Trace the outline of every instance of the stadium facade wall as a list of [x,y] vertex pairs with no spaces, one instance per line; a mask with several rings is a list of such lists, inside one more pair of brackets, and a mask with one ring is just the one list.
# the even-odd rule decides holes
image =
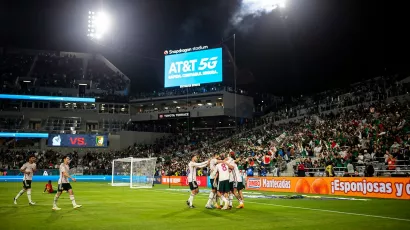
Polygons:
[[[251,97],[237,94],[236,97],[236,117],[247,118],[251,119],[253,116],[254,109],[254,105],[253,98]],[[223,100],[224,102],[224,113],[225,115],[235,117],[235,94],[226,92],[225,91]]]
[[70,109],[38,108],[21,108],[20,111],[1,111],[2,115],[7,116],[24,116],[25,120],[34,119],[46,119],[51,116],[52,117],[80,117],[84,121],[90,120],[91,121],[98,121],[104,119],[111,119],[124,121],[128,121],[130,118],[129,114],[101,114],[96,110],[74,110]]

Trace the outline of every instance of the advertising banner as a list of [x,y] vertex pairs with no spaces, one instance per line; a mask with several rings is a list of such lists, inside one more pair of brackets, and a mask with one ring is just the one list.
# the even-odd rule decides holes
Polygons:
[[167,184],[176,185],[180,186],[181,184],[181,177],[179,176],[162,176],[161,181],[162,179],[162,184]]
[[364,197],[371,198],[382,198],[405,199],[410,199],[410,178],[387,178],[365,177],[342,177],[338,178],[334,177],[255,177],[247,177],[246,190],[253,190],[279,192],[287,192],[307,194],[335,195]]
[[[176,186],[189,186],[187,176],[163,176],[162,179],[162,184],[170,184]],[[207,187],[207,176],[197,176],[196,178],[198,186],[201,187]]]
[[181,112],[179,113],[170,113],[162,114],[158,114],[158,118],[159,120],[162,119],[179,118],[185,118],[190,117],[190,112]]
[[[197,176],[196,179],[197,183],[199,187],[207,187],[207,176]],[[189,186],[189,184],[187,176],[182,176],[181,182],[181,186]]]
[[154,184],[161,184],[162,183],[161,176],[155,176],[154,179]]
[[48,142],[48,146],[51,147],[70,147],[93,148],[106,148],[107,146],[108,136],[106,135],[100,135],[88,134],[84,135],[80,134],[49,134]]
[[222,71],[223,67],[222,58],[222,48],[217,48],[215,49],[211,49],[193,52],[183,53],[165,56],[165,60],[164,87],[182,87],[186,85],[195,85],[222,81]]

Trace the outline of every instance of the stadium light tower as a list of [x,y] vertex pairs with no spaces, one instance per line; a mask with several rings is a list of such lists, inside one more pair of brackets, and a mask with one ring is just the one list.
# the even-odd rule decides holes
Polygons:
[[100,39],[109,31],[110,25],[110,20],[107,14],[103,12],[99,12],[89,11],[88,14],[88,31],[87,36],[92,39]]

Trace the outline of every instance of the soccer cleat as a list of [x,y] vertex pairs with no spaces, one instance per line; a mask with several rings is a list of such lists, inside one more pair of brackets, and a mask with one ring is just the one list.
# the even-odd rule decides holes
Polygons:
[[221,209],[221,206],[219,205],[217,203],[215,207],[218,209]]
[[188,207],[192,209],[196,207],[192,205],[193,206],[190,206]]
[[229,210],[233,208],[232,207],[230,204],[228,207]]
[[28,203],[30,204],[28,205],[32,205],[32,206],[36,204],[36,203],[32,201]]
[[228,208],[224,206],[224,207],[221,208],[221,210],[228,210]]
[[17,199],[13,198],[14,200],[14,204],[17,205]]
[[186,201],[187,206],[191,206],[190,205],[189,201]]
[[74,209],[81,208],[83,206],[81,205],[77,205],[73,206]]
[[56,206],[55,205],[52,209],[52,210],[57,211],[61,210],[62,209]]
[[211,206],[206,205],[205,208],[209,209],[213,209],[213,207]]
[[240,209],[244,208],[244,204],[241,204],[239,205],[235,208]]

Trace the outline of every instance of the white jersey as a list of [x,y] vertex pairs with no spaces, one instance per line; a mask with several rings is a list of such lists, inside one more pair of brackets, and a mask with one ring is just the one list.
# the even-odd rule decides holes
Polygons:
[[191,161],[188,165],[188,173],[187,178],[188,176],[188,182],[191,182],[196,181],[196,173],[197,175],[196,169],[198,168],[202,168],[206,166],[208,162],[209,161],[207,161],[200,163],[196,163]]
[[217,159],[216,158],[212,158],[214,159],[211,159],[210,164],[210,179],[214,179],[217,172],[216,167],[217,163]]
[[58,184],[67,183],[69,183],[69,178],[65,176],[64,177],[64,172],[69,173],[69,165],[64,164],[66,163],[61,163],[59,169],[60,177],[58,181]]
[[23,181],[28,180],[32,180],[33,174],[36,169],[36,164],[34,163],[30,163],[28,162],[24,164],[23,165],[20,169],[20,170],[24,170],[24,172],[29,172],[29,174],[24,173]]
[[233,158],[229,157],[227,157],[226,162],[231,165],[233,164],[231,163],[235,163],[234,162]]
[[216,167],[219,174],[219,182],[222,181],[230,180],[229,179],[229,170],[228,166],[224,163],[219,163]]
[[241,173],[240,172],[236,163],[234,161],[233,164],[230,164],[235,168],[232,171],[233,177],[233,181],[236,182],[243,182]]
[[[234,180],[232,172],[233,171],[229,169],[229,182],[233,182]],[[234,163],[234,162],[233,158],[229,157],[228,156],[226,161],[229,165],[233,165],[231,164]]]

